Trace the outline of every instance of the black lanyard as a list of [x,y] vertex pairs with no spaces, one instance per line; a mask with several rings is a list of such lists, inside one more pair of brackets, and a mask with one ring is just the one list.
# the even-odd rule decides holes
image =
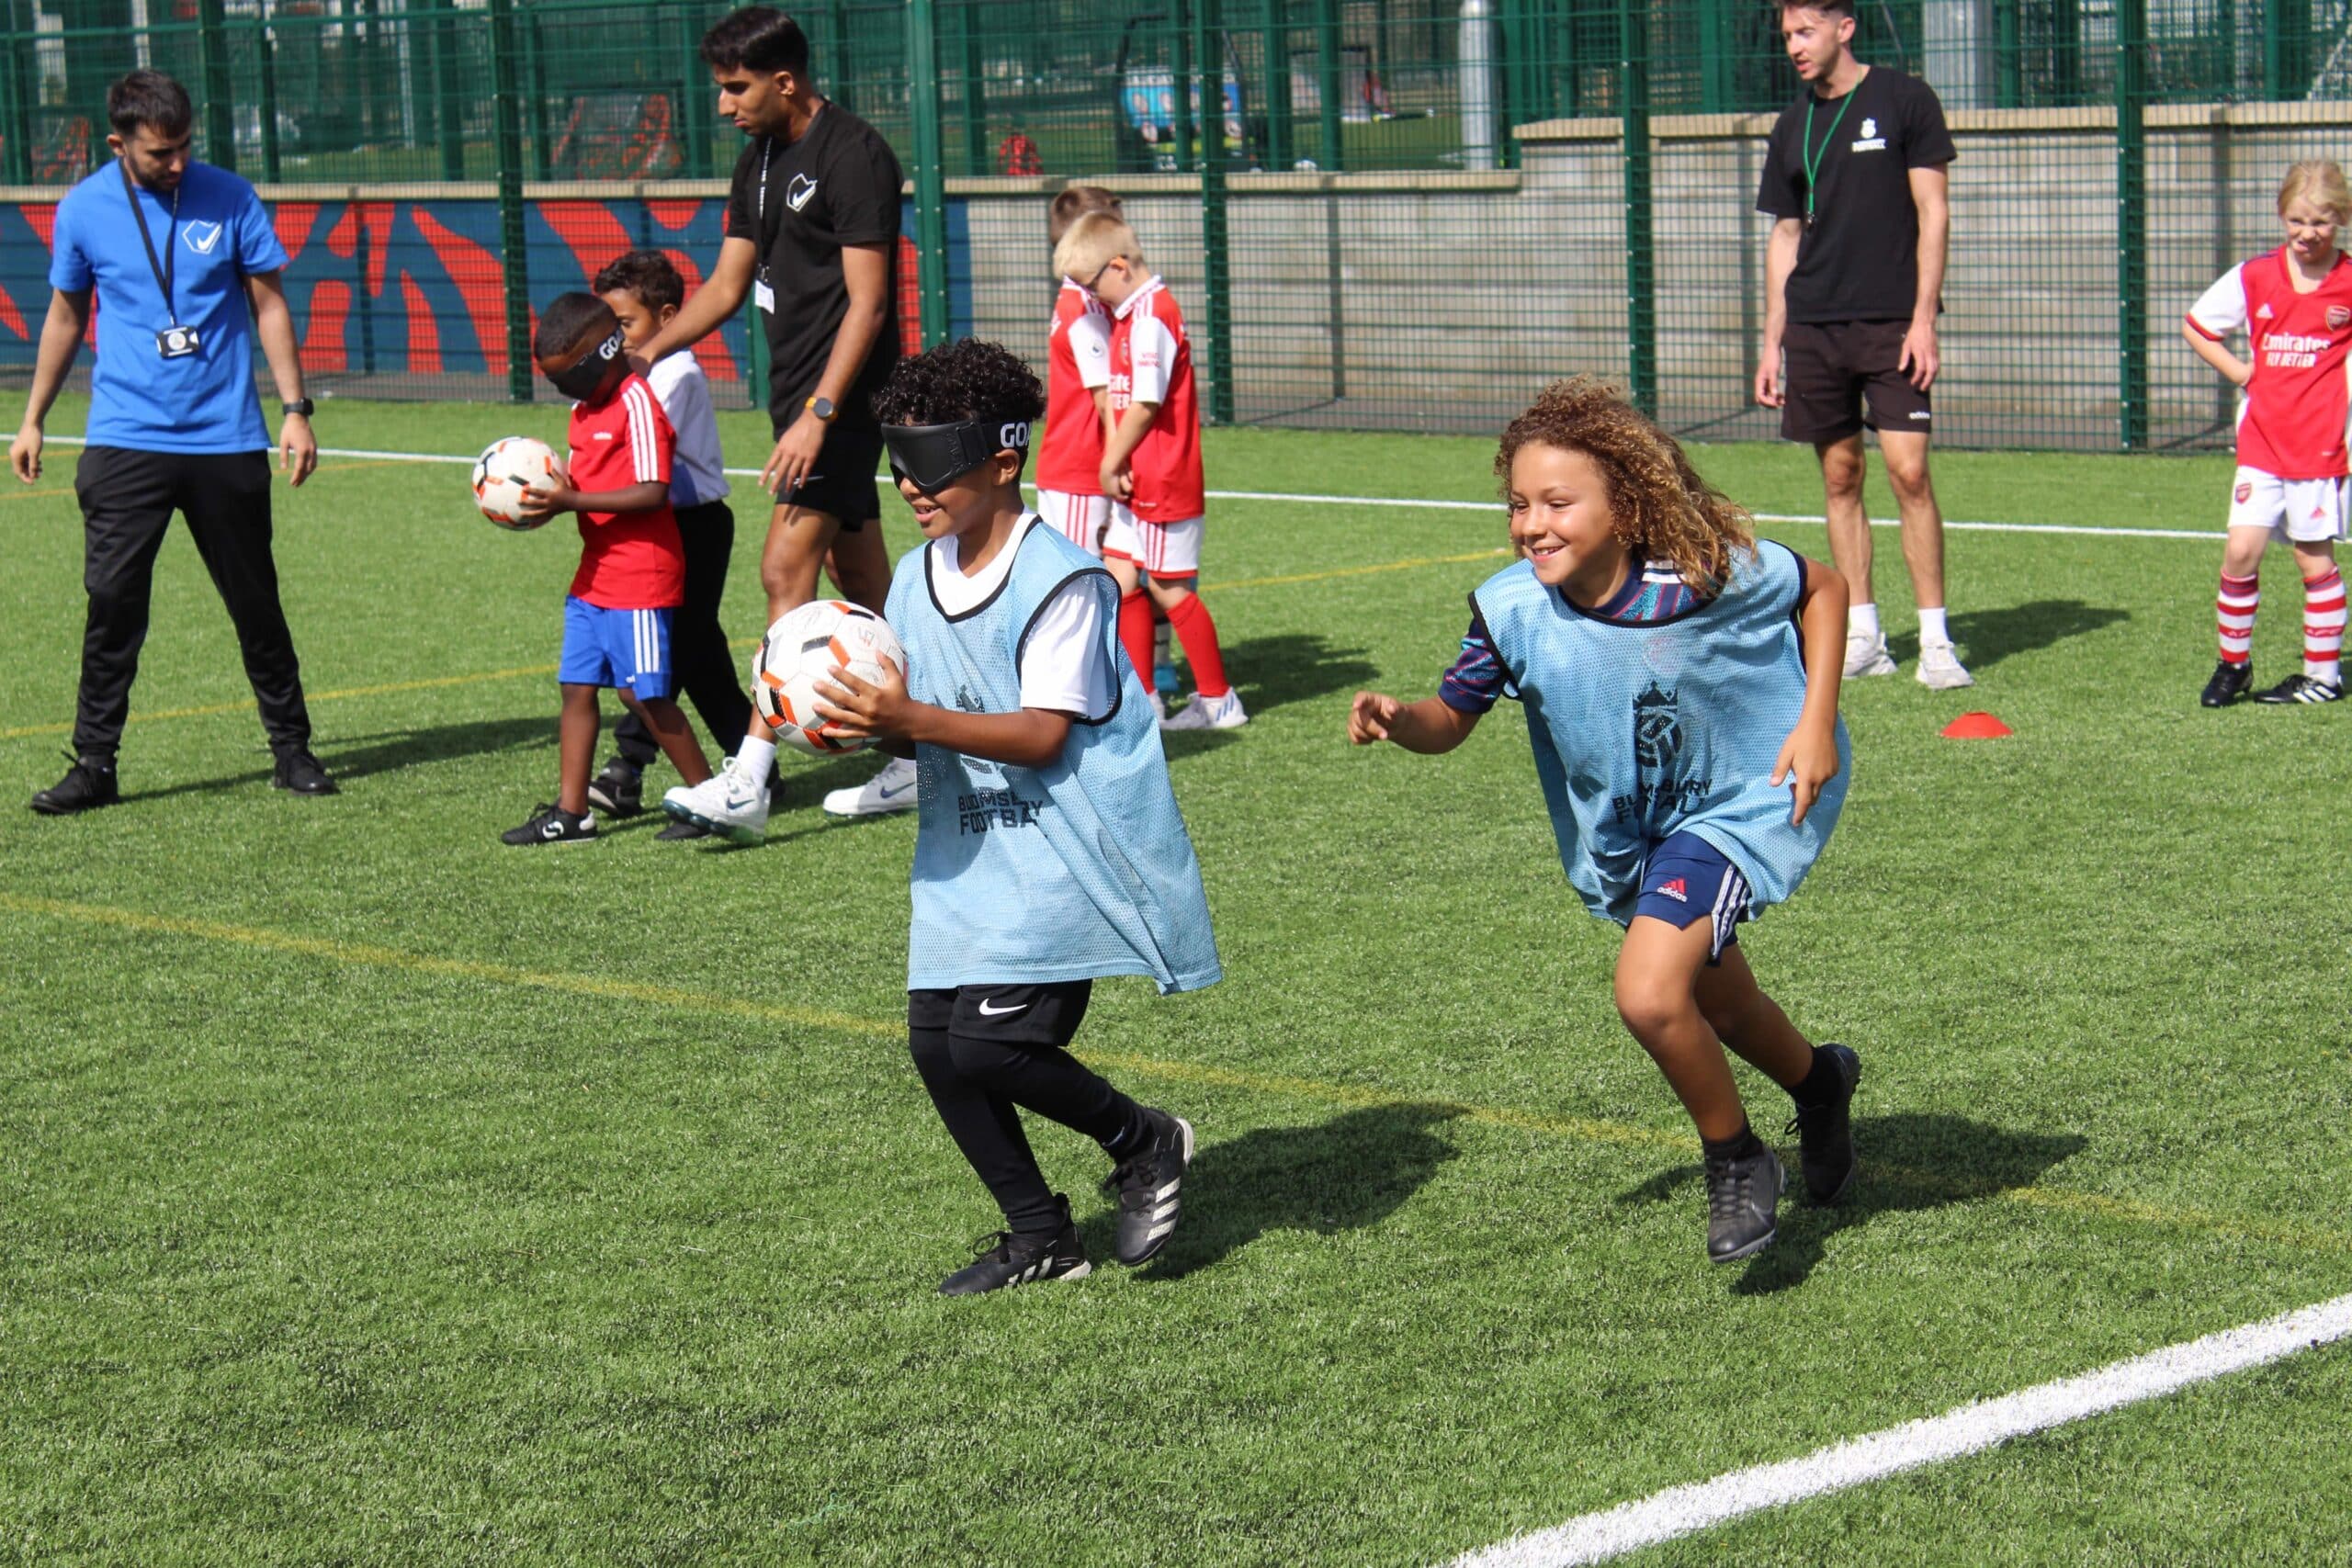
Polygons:
[[175,310],[173,303],[173,291],[175,276],[175,249],[172,243],[175,236],[177,207],[180,192],[176,186],[173,191],[171,206],[171,225],[167,231],[164,259],[158,261],[140,201],[126,163],[118,161],[126,192],[153,276],[162,292],[169,324],[177,327]]

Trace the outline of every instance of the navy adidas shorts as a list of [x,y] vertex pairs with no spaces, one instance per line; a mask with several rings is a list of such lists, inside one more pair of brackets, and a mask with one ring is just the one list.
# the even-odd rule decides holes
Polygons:
[[565,600],[565,630],[558,673],[560,682],[630,690],[639,700],[672,697],[676,689],[676,677],[671,656],[672,609],[615,609],[594,605],[573,595]]
[[1660,919],[1680,931],[1702,919],[1712,919],[1709,963],[1718,962],[1724,950],[1736,943],[1736,926],[1752,913],[1750,891],[1745,877],[1719,849],[1690,832],[1676,832],[1655,847],[1644,868],[1634,914]]

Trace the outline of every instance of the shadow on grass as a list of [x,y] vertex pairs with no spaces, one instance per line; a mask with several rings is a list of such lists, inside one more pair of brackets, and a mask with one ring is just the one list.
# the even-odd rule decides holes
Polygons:
[[[2015,654],[2030,652],[2132,619],[2129,612],[2120,608],[2093,605],[2079,600],[2045,599],[2003,608],[1954,613],[1950,626],[1963,661],[1973,672],[1981,671]],[[1889,638],[1890,653],[1901,663],[1915,663],[1919,648],[1917,631]]]
[[[1456,1155],[1453,1148],[1430,1130],[1460,1112],[1443,1105],[1386,1104],[1352,1111],[1320,1124],[1260,1129],[1230,1141],[1202,1144],[1186,1175],[1183,1195],[1184,1223],[1145,1277],[1170,1280],[1213,1264],[1272,1230],[1295,1229],[1329,1234],[1373,1225],[1389,1215]],[[1087,1228],[1089,1255],[1107,1258],[1111,1251],[1111,1220],[1107,1214]]]
[[[322,761],[340,785],[422,764],[479,755],[555,750],[557,723],[551,714],[424,727],[313,742]],[[186,795],[214,793],[270,782],[274,769],[266,766],[220,778],[188,782],[124,794],[124,803],[164,799]]]
[[1361,687],[1376,679],[1377,669],[1359,649],[1335,648],[1326,637],[1311,633],[1296,633],[1252,638],[1226,645],[1221,651],[1228,678],[1242,691],[1247,706],[1254,714],[1293,703]]
[[[1959,1116],[1905,1113],[1856,1120],[1853,1132],[1860,1168],[1844,1201],[1835,1208],[1815,1207],[1805,1195],[1792,1150],[1787,1150],[1789,1189],[1780,1201],[1778,1237],[1770,1247],[1749,1261],[1733,1290],[1739,1294],[1770,1294],[1804,1282],[1824,1254],[1828,1237],[1883,1213],[1920,1212],[1982,1201],[2038,1183],[2050,1170],[2087,1145],[2082,1135],[2013,1133]],[[1700,1181],[1702,1168],[1694,1165],[1670,1169],[1618,1196],[1624,1204],[1663,1201]]]

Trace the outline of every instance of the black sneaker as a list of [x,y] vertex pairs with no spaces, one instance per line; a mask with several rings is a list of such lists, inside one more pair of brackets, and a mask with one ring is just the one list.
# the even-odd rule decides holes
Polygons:
[[503,833],[502,841],[515,846],[583,841],[594,840],[596,820],[592,814],[583,813],[576,816],[552,805],[542,804],[535,808],[535,814],[523,824]]
[[1118,1211],[1114,1255],[1121,1264],[1132,1267],[1147,1262],[1163,1247],[1180,1220],[1182,1179],[1193,1152],[1193,1130],[1186,1120],[1147,1107],[1144,1113],[1152,1129],[1150,1142],[1141,1150],[1121,1162],[1102,1185],[1116,1197]]
[[1760,1145],[1754,1154],[1741,1157],[1708,1158],[1703,1165],[1709,1213],[1707,1251],[1710,1261],[1723,1263],[1742,1259],[1762,1250],[1776,1238],[1776,1201],[1785,1186],[1785,1172],[1776,1154]]
[[2207,707],[2221,707],[2228,705],[2245,694],[2251,682],[2251,662],[2241,663],[2223,660],[2217,663],[2215,670],[2200,694],[2200,705]]
[[2297,672],[2273,687],[2256,694],[2256,702],[2271,705],[2334,703],[2343,698],[2342,685],[2318,681],[2301,672]]
[[339,794],[338,787],[315,757],[306,749],[297,749],[277,754],[273,774],[273,787],[288,790],[300,795],[326,795]]
[[1844,1196],[1853,1179],[1857,1164],[1851,1138],[1850,1108],[1860,1071],[1857,1054],[1845,1044],[1828,1043],[1821,1047],[1836,1060],[1843,1090],[1834,1102],[1817,1106],[1798,1106],[1786,1130],[1800,1139],[1801,1167],[1808,1194],[1816,1204],[1833,1205]]
[[107,759],[74,757],[68,754],[71,766],[61,782],[32,795],[29,805],[36,813],[56,816],[72,815],[114,804],[119,800],[119,785],[114,764]]
[[978,1244],[973,1262],[947,1277],[938,1288],[939,1293],[950,1296],[972,1295],[1021,1285],[1086,1277],[1091,1270],[1075,1225],[1068,1221],[1065,1202],[1065,1224],[1050,1236],[1024,1235],[1001,1232]]
[[587,791],[588,801],[593,808],[618,818],[632,817],[642,813],[641,770],[622,755],[616,754],[607,761],[603,769],[589,784]]
[[673,822],[656,835],[657,841],[687,841],[714,837],[712,829],[697,822],[680,818]]

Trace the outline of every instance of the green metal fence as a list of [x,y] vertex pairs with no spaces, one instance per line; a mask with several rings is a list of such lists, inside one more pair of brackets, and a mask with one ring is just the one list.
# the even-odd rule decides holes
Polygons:
[[[1717,437],[1769,436],[1774,423],[1747,397],[1760,327],[1764,220],[1751,210],[1764,132],[1796,90],[1771,5],[1724,0],[828,0],[797,7],[825,91],[880,128],[909,169],[909,302],[929,335],[973,330],[1039,354],[1046,312],[1045,203],[1071,179],[1114,187],[1190,316],[1214,419],[1489,432],[1548,377],[1582,368],[1617,376],[1673,426]],[[28,220],[103,156],[105,84],[141,62],[174,72],[199,100],[199,154],[246,175],[323,236],[295,267],[343,268],[311,295],[350,313],[313,331],[327,386],[391,395],[530,396],[526,341],[533,301],[579,281],[598,244],[662,243],[699,268],[718,248],[717,200],[741,148],[695,49],[724,6],[699,0],[615,5],[570,0],[0,0],[0,179]],[[1939,436],[1960,443],[2145,449],[2226,444],[2229,396],[2177,343],[2179,311],[2226,265],[2277,243],[2270,197],[2288,162],[2352,153],[2352,0],[1862,0],[1856,50],[1866,62],[1925,75],[1944,101],[1958,141]],[[0,244],[0,375],[28,364],[39,265]],[[729,344],[747,396],[755,348],[737,329]]]

